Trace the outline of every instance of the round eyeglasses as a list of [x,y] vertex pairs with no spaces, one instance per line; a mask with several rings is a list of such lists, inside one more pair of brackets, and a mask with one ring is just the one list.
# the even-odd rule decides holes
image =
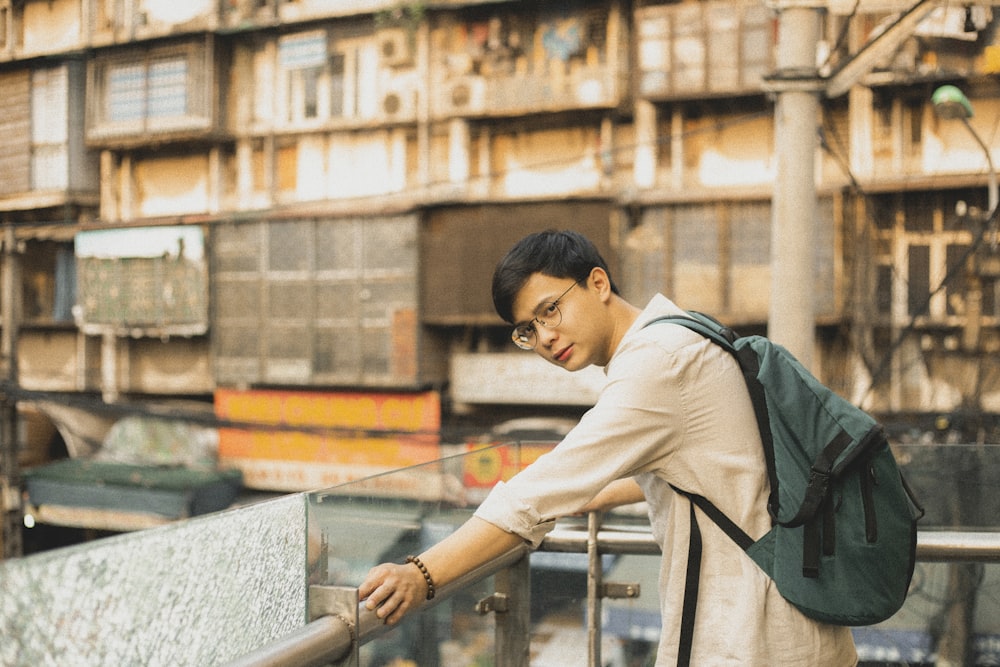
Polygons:
[[555,301],[542,303],[536,311],[536,315],[526,323],[515,326],[510,337],[516,346],[524,350],[533,350],[537,344],[536,324],[549,328],[557,327],[561,323],[562,317],[559,304],[570,290],[579,283],[573,282]]

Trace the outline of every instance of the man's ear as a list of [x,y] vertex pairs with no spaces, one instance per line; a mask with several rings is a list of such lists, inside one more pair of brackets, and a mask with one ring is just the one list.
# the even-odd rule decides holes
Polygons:
[[589,277],[589,282],[599,294],[604,301],[612,295],[611,282],[606,271],[599,267],[594,267],[591,271]]

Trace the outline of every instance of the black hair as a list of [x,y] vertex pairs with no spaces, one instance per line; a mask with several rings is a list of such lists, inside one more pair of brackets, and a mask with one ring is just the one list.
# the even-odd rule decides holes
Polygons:
[[546,230],[526,236],[516,243],[498,264],[493,274],[492,295],[496,312],[507,322],[514,323],[512,310],[515,297],[530,277],[536,273],[558,278],[571,278],[579,282],[586,280],[593,268],[598,267],[607,272],[612,292],[619,295],[619,290],[612,279],[607,264],[595,246],[587,238],[575,231]]

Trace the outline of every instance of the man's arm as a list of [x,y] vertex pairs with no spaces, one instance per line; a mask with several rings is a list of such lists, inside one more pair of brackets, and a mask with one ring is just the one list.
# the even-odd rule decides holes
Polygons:
[[613,481],[603,489],[588,503],[581,509],[581,513],[593,511],[603,511],[624,505],[645,501],[645,496],[640,486],[631,478]]
[[[477,517],[472,517],[453,533],[420,555],[419,559],[424,564],[436,587],[442,586],[483,564],[505,553],[524,541],[521,537],[503,530]],[[359,589],[359,596],[366,601],[366,608],[376,610],[376,615],[390,624],[395,624],[406,614],[425,600],[427,593],[427,583],[421,570],[413,563],[400,564],[384,563],[371,569]]]
[[[453,533],[418,556],[430,575],[436,587],[442,586],[483,564],[505,553],[524,541],[521,537],[503,530],[486,521],[474,516]],[[376,610],[376,615],[390,624],[395,624],[427,598],[427,583],[421,570],[413,563],[400,564],[384,563],[371,569],[359,589],[359,594],[369,610]],[[646,500],[642,491],[634,480],[630,478],[612,482],[595,496],[580,512],[598,511]]]

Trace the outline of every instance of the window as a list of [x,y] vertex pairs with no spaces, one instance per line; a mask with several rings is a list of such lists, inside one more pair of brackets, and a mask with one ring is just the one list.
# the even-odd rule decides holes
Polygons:
[[324,31],[313,31],[306,33],[284,36],[279,41],[278,50],[279,64],[284,73],[286,93],[288,102],[288,121],[316,118],[320,116],[319,99],[320,80],[327,63],[327,39]]
[[[743,201],[682,204],[671,206],[652,206],[642,211],[639,225],[627,234],[623,290],[641,302],[657,292],[666,293],[689,308],[706,312],[736,324],[767,322],[771,292],[771,204],[767,201]],[[816,318],[833,318],[839,313],[836,295],[839,288],[834,256],[838,231],[834,223],[834,207],[831,199],[824,197],[817,200],[813,270],[814,310]]]
[[142,120],[145,115],[145,74],[143,65],[124,64],[109,68],[108,81],[108,119],[112,122],[122,122]]
[[714,0],[709,2],[650,5],[637,10],[638,33],[639,89],[645,95],[667,97],[708,91],[749,92],[758,90],[763,76],[774,68],[774,40],[770,10],[757,4],[740,0]]
[[23,316],[26,324],[42,324],[56,322],[73,322],[72,310],[76,294],[76,276],[73,243],[67,242],[30,240],[26,245],[22,260],[23,304]]
[[88,94],[93,100],[93,112],[88,119],[88,139],[98,139],[104,137],[181,130],[208,130],[214,118],[207,85],[213,80],[208,71],[211,64],[203,44],[191,44],[183,47],[158,48],[92,61]]
[[330,60],[330,76],[331,80],[330,93],[330,112],[331,116],[338,117],[344,115],[344,99],[346,91],[345,72],[345,55],[339,53],[331,55]]
[[[902,325],[914,318],[919,322],[959,325],[966,309],[968,268],[967,259],[975,225],[971,218],[956,215],[956,203],[964,200],[969,207],[980,207],[984,205],[985,194],[977,190],[910,192],[882,196],[873,205],[873,224],[877,232],[878,264],[876,268],[878,313],[887,317],[892,316],[897,324]],[[988,317],[997,317],[994,283],[987,282],[983,296],[983,314]]]
[[[257,117],[268,118],[273,103],[279,123],[293,125],[345,118],[378,117],[383,83],[377,75],[378,56],[376,42],[370,37],[337,37],[331,28],[331,33],[321,29],[279,37],[277,44],[277,81],[274,100],[264,94],[255,102],[258,108]],[[259,54],[263,57],[264,50],[262,45]]]
[[159,118],[181,116],[187,113],[187,82],[188,78],[187,63],[183,58],[172,58],[154,62],[150,65],[147,79],[149,91],[148,96],[148,113],[151,118]]
[[127,122],[184,116],[187,112],[187,62],[183,57],[158,60],[148,64],[121,64],[110,67],[108,75],[108,117],[111,122]]
[[33,70],[31,77],[31,97],[32,187],[39,190],[50,189],[65,189],[68,185],[69,172],[68,137],[68,71],[65,66]]

